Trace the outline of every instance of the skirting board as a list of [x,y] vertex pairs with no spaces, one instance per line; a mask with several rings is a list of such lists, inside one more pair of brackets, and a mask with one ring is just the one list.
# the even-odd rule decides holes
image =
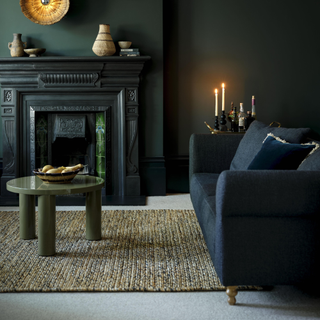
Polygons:
[[[138,196],[122,196],[124,197],[109,195],[107,196],[102,196],[102,205],[119,205],[119,206],[123,205],[125,206],[130,205],[135,206],[146,205],[146,196],[142,195]],[[71,196],[56,196],[56,205],[61,206],[85,206],[85,196],[81,195],[77,196],[69,195]],[[11,197],[0,197],[0,206],[19,206],[19,200],[18,195],[14,195]],[[37,202],[37,196],[36,198],[36,204]]]
[[144,157],[140,159],[140,166],[141,188],[141,194],[145,194],[147,196],[162,196],[166,195],[166,173],[165,162],[164,157]]
[[150,196],[163,196],[167,193],[189,193],[189,155],[184,156],[174,155],[175,156],[157,157],[145,157],[140,160],[141,191],[141,193]]
[[175,155],[173,156],[166,156],[165,160],[166,164],[166,178],[167,176],[166,187],[167,193],[189,193],[189,155],[183,156]]

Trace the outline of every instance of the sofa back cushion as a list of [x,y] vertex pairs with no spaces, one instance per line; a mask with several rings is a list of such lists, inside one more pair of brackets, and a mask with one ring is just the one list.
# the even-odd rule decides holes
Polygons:
[[[314,170],[320,171],[320,148],[314,152],[307,157],[300,165],[297,170],[307,170],[316,171]],[[320,141],[314,141],[315,143],[320,144]]]
[[239,145],[235,155],[232,161],[230,166],[230,170],[246,170],[256,155],[260,151],[262,144],[268,133],[272,133],[276,136],[281,138],[289,143],[298,143],[305,142],[306,138],[311,130],[308,128],[295,128],[273,127],[267,125],[259,121],[255,120],[250,126],[248,130],[245,134]]

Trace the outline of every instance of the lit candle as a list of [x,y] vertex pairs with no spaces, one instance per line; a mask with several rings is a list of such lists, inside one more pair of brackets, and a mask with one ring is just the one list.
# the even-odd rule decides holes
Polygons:
[[252,117],[256,119],[256,115],[255,104],[255,96],[252,96]]
[[226,110],[225,109],[225,85],[226,84],[222,83],[222,111]]
[[218,116],[218,91],[219,90],[215,89],[215,116]]

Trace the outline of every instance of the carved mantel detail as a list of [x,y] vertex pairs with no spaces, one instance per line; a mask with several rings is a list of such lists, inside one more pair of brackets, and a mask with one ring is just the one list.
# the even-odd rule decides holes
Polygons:
[[14,145],[14,138],[15,134],[14,129],[14,121],[12,120],[5,120],[4,123],[4,136],[5,140],[4,142],[8,151],[10,155],[10,160],[9,162],[5,164],[4,169],[3,168],[4,173],[9,175],[14,173],[15,158]]
[[131,102],[132,101],[136,101],[136,90],[134,90],[130,89],[132,90],[127,90],[127,100]]
[[40,74],[40,80],[47,86],[62,86],[60,85],[67,86],[94,86],[97,81],[99,77],[98,73],[75,73],[71,74],[63,73],[45,73]]
[[11,102],[12,100],[12,91],[10,90],[4,90],[4,102]]
[[127,161],[127,170],[129,174],[133,174],[138,173],[138,169],[136,165],[132,162],[132,153],[134,146],[136,142],[138,131],[137,119],[133,119],[128,121],[127,128],[128,137],[127,138],[128,142]]

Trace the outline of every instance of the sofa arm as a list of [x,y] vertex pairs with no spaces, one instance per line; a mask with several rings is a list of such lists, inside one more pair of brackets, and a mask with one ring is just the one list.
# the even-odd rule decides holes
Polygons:
[[280,217],[316,215],[320,216],[320,171],[271,170],[248,170],[246,171],[225,171],[220,174],[217,184],[216,199],[216,205],[217,213],[223,220],[223,216],[229,216]]
[[193,173],[219,173],[224,170],[228,170],[243,135],[230,133],[226,134],[192,134],[189,145],[189,176],[190,180]]

